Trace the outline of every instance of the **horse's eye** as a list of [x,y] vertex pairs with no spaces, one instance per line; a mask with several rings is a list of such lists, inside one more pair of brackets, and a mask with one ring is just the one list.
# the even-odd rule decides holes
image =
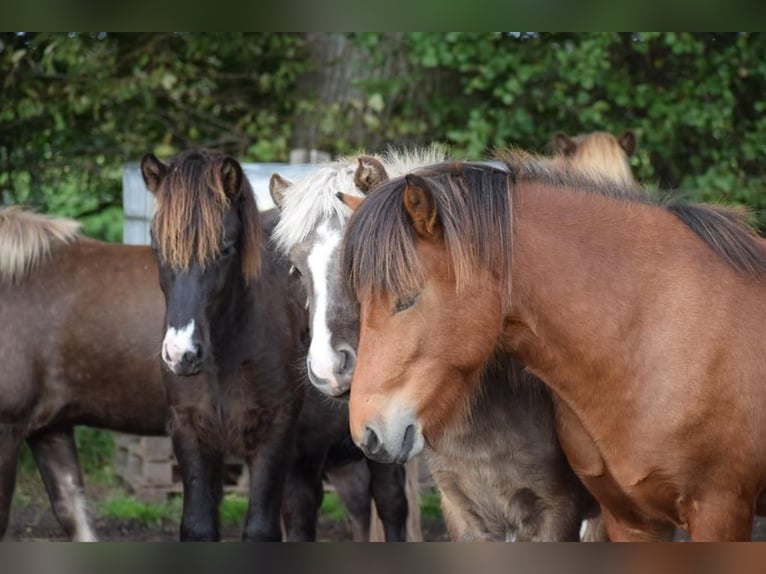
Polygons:
[[221,251],[221,255],[222,257],[226,257],[230,256],[234,254],[236,250],[235,244],[233,243],[227,243],[222,247]]
[[414,305],[416,301],[418,296],[414,294],[414,296],[404,298],[397,300],[394,309],[393,313],[395,314],[403,311],[410,308]]
[[299,277],[302,275],[300,271],[295,265],[291,266],[289,270],[289,274],[290,276]]

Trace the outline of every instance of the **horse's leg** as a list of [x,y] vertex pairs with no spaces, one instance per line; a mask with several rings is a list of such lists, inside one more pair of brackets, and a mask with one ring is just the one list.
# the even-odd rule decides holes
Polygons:
[[405,489],[406,477],[404,467],[396,464],[384,464],[369,460],[369,465],[371,477],[371,491],[379,515],[384,527],[386,541],[407,541],[407,527],[408,505]]
[[582,531],[581,542],[608,542],[609,540],[603,516],[600,511],[597,515],[587,519],[585,519],[581,529]]
[[291,456],[294,451],[294,432],[295,418],[278,413],[274,418],[270,436],[265,439],[261,438],[261,443],[248,449],[249,453],[245,456],[250,475],[249,504],[242,538],[246,541],[280,541],[282,537],[280,515],[283,503],[283,497]]
[[663,541],[672,541],[675,530],[673,524],[659,523],[644,523],[638,524],[628,523],[617,518],[608,510],[602,507],[602,515],[607,534],[610,541],[617,542],[640,542]]
[[323,496],[323,487],[321,475],[324,452],[319,453],[301,453],[290,466],[288,473],[282,504],[282,517],[285,528],[285,536],[287,541],[316,541],[318,512]]
[[7,529],[10,516],[10,510],[15,486],[19,449],[23,439],[23,433],[19,425],[0,424],[0,540],[4,537]]
[[371,499],[371,479],[369,467],[365,458],[364,458],[325,470],[326,474],[336,490],[337,495],[348,511],[350,520],[353,540],[360,542],[370,540]]
[[471,504],[450,479],[448,483],[443,480],[439,485],[440,489],[440,503],[442,514],[450,540],[454,542],[498,541],[497,537],[493,538],[482,523],[478,514],[471,508]]
[[29,438],[28,442],[46,488],[54,515],[72,541],[97,541],[96,536],[91,526],[87,513],[82,474],[78,459],[73,430],[72,428],[61,431],[48,431]]
[[178,461],[183,483],[183,510],[180,528],[180,541],[216,541],[220,540],[219,525],[219,507],[223,492],[223,456],[221,452],[216,452],[202,444],[193,426],[189,424],[174,412],[173,429],[171,435],[175,455]]
[[737,496],[733,493],[717,492],[708,495],[695,503],[688,519],[689,535],[692,541],[751,541],[754,513],[752,499]]

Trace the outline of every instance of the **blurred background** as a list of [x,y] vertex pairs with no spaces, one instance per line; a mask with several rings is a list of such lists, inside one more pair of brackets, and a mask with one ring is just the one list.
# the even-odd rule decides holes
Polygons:
[[635,174],[644,184],[665,189],[681,189],[691,200],[724,202],[750,206],[762,224],[766,219],[766,35],[753,33],[239,33],[0,33],[0,200],[6,204],[19,203],[82,220],[86,234],[114,241],[122,240],[121,166],[151,150],[163,158],[194,145],[219,148],[247,162],[286,162],[292,149],[319,149],[334,156],[361,150],[378,151],[389,145],[411,145],[439,141],[449,144],[457,157],[483,159],[496,147],[517,146],[546,154],[555,130],[574,134],[593,130],[636,131],[639,148],[632,161]]

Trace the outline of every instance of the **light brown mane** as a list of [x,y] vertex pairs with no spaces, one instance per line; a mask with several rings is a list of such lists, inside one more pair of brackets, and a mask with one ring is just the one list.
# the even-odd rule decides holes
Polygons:
[[561,155],[556,156],[557,161],[567,163],[584,172],[589,179],[597,181],[602,178],[606,178],[627,187],[634,186],[636,182],[631,169],[628,155],[612,133],[601,131],[596,131],[571,138],[576,145],[574,152],[569,156]]
[[243,243],[241,247],[242,267],[245,278],[249,280],[256,277],[260,268],[261,226],[254,195],[247,178],[243,176],[241,187],[233,205],[226,192],[223,174],[223,169],[227,156],[218,152],[206,150],[193,150],[181,154],[169,163],[168,172],[155,195],[157,208],[152,225],[152,231],[160,251],[160,260],[169,265],[186,271],[193,261],[205,268],[212,263],[221,250],[224,233],[224,219],[228,209],[237,208],[242,222]]
[[514,149],[510,150],[501,150],[496,153],[496,159],[505,165],[512,174],[515,181],[520,182],[540,183],[553,186],[577,188],[587,192],[623,200],[643,202],[654,202],[648,190],[638,184],[632,176],[628,180],[620,177],[605,164],[599,170],[579,163],[575,160],[559,157],[548,157],[535,155],[522,150]]
[[80,224],[72,219],[56,218],[27,211],[17,205],[0,209],[0,281],[11,283],[19,283],[34,269],[47,258],[53,245],[57,243],[67,244],[79,237]]

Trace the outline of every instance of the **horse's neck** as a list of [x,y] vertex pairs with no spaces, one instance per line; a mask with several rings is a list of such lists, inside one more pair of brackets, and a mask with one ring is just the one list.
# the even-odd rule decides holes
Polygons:
[[212,343],[218,354],[230,346],[232,342],[247,334],[248,324],[252,322],[252,318],[254,311],[253,285],[246,285],[243,278],[238,275],[228,282],[228,287],[224,296],[219,297],[217,305],[210,312],[210,319]]
[[555,392],[563,392],[568,384],[573,390],[581,383],[589,382],[588,392],[594,392],[594,373],[601,375],[601,380],[620,380],[625,363],[615,360],[615,353],[632,318],[639,314],[653,286],[652,274],[660,262],[651,259],[655,241],[660,240],[653,229],[651,206],[629,204],[583,192],[539,186],[519,186],[515,195],[515,204],[511,307],[506,335],[511,348],[533,372],[551,384]]
[[489,443],[502,450],[515,447],[524,448],[518,444],[526,439],[535,440],[540,439],[540,429],[549,428],[552,436],[552,406],[549,392],[540,381],[524,372],[524,366],[507,354],[500,352],[493,359],[481,376],[481,382],[456,422],[445,429],[446,442],[441,447],[453,454],[467,454],[471,451],[480,448],[486,452]]

